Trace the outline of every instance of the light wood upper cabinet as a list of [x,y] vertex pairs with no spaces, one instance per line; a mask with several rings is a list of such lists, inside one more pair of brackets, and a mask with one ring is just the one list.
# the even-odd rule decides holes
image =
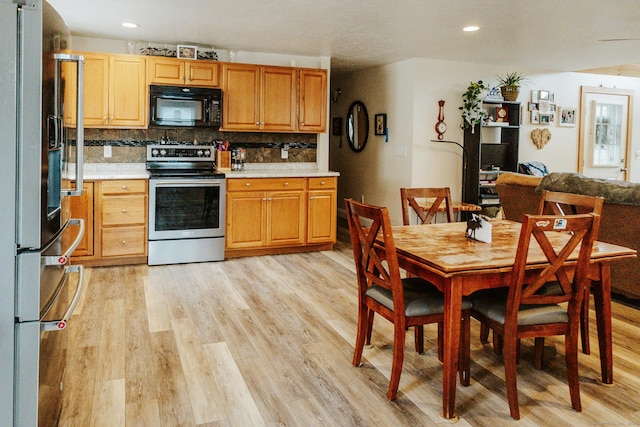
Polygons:
[[223,64],[222,73],[223,95],[223,129],[228,130],[260,130],[260,67],[254,65],[229,63]]
[[209,87],[219,87],[219,63],[210,61],[184,60],[171,58],[153,57],[147,58],[147,80],[149,84],[186,85]]
[[223,121],[223,129],[229,130],[296,131],[296,69],[287,67],[273,67],[244,64],[227,63],[223,65],[223,88],[224,98]]
[[326,124],[327,74],[326,70],[300,69],[299,72],[298,131],[321,133],[326,131]]
[[[125,128],[139,128],[147,126],[147,103],[146,99],[145,58],[132,55],[116,55],[92,53],[81,53],[85,59],[84,106],[84,114],[85,128],[102,128],[106,127]],[[76,108],[74,92],[77,78],[72,64],[63,64],[62,72],[65,79],[65,95],[64,118],[65,125],[70,126],[75,125]]]

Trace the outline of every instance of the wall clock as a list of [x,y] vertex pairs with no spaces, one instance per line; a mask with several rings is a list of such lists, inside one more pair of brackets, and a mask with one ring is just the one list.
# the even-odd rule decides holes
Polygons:
[[443,135],[446,131],[447,127],[444,121],[444,114],[443,109],[445,102],[443,99],[438,102],[439,106],[438,120],[435,125],[435,129],[437,134],[438,141],[443,139]]

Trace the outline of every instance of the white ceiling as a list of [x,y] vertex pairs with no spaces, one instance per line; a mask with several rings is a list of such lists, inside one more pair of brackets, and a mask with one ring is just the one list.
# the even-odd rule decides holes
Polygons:
[[[110,0],[48,0],[64,18],[74,35],[162,43],[213,46],[220,49],[330,57],[334,73],[390,63],[416,57],[471,62],[505,64],[508,72],[523,68],[536,68],[553,71],[573,71],[640,62],[640,0],[486,0],[482,1],[462,0]],[[462,27],[476,24],[482,28],[476,33],[462,33]],[[140,28],[128,29],[121,26],[122,21],[138,23]]]

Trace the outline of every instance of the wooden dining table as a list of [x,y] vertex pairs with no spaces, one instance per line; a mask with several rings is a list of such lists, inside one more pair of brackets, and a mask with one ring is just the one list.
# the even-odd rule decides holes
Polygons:
[[[521,223],[505,220],[492,221],[492,242],[488,243],[473,240],[466,237],[466,222],[430,224],[415,226],[396,226],[392,229],[400,266],[404,269],[435,284],[444,294],[445,307],[444,314],[443,409],[441,415],[445,420],[456,420],[455,404],[462,297],[483,289],[508,287],[520,233]],[[610,265],[613,260],[636,256],[636,250],[598,241],[594,244],[590,274],[595,305],[602,374],[602,381],[606,384],[613,384],[611,324],[611,288]],[[533,272],[547,266],[547,261],[540,249],[532,245],[527,261],[527,270]],[[559,236],[559,240],[552,240],[552,244],[560,246],[566,236]],[[569,259],[577,260],[577,252]]]

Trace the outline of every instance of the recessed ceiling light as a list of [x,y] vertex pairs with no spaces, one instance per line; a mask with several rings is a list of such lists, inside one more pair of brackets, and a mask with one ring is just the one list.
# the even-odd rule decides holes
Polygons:
[[478,31],[479,29],[479,27],[477,26],[468,26],[463,28],[463,31],[467,32],[471,32]]
[[126,22],[125,22],[121,24],[123,27],[130,28],[134,28],[138,27],[138,24]]

